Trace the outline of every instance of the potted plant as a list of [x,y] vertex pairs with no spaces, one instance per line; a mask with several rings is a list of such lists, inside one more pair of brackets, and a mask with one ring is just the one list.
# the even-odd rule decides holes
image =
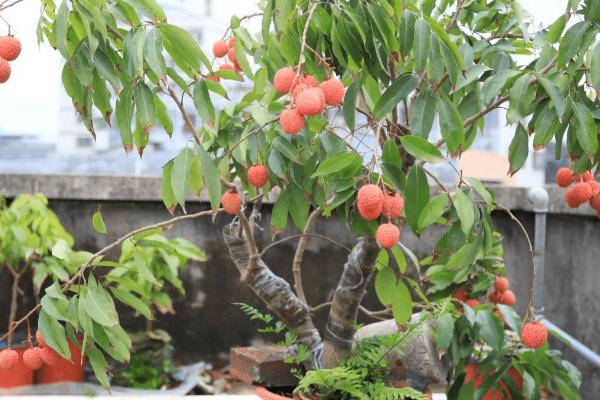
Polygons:
[[[511,334],[504,334],[502,318],[510,322],[510,311],[495,312],[495,304],[510,305],[516,300],[506,286],[491,214],[506,210],[480,180],[463,176],[449,160],[460,157],[485,130],[485,115],[508,106],[505,120],[515,128],[508,155],[511,175],[523,167],[530,153],[530,135],[535,150],[565,138],[572,166],[567,197],[569,206],[597,205],[598,191],[591,172],[598,162],[597,109],[596,89],[600,88],[598,45],[594,46],[598,20],[596,1],[569,1],[564,12],[553,24],[538,31],[519,3],[502,0],[487,4],[471,1],[263,1],[260,14],[232,18],[230,26],[212,48],[212,62],[188,31],[169,23],[164,11],[153,1],[44,4],[38,32],[64,56],[63,83],[87,129],[95,136],[93,107],[108,119],[114,114],[126,153],[136,148],[141,156],[151,134],[172,133],[173,125],[166,102],[172,102],[191,133],[190,143],[163,168],[162,196],[168,211],[184,210],[187,194],[206,189],[212,210],[181,215],[129,233],[78,263],[78,272],[62,287],[64,307],[83,310],[76,318],[56,319],[42,305],[39,318],[55,332],[48,345],[66,356],[65,332],[80,331],[83,347],[101,384],[108,385],[105,356],[125,360],[132,343],[122,330],[107,283],[95,279],[90,269],[109,265],[100,258],[124,241],[159,232],[181,222],[226,212],[232,220],[223,230],[223,238],[244,282],[296,337],[297,346],[309,354],[303,363],[307,379],[342,367],[352,358],[357,318],[366,289],[372,278],[384,309],[366,313],[372,317],[391,316],[399,330],[407,330],[416,307],[434,321],[436,337],[427,334],[418,348],[446,352],[451,364],[445,377],[449,395],[473,391],[473,398],[523,396],[536,399],[543,390],[554,390],[566,398],[578,398],[578,373],[546,344],[548,330],[534,319],[530,298],[526,312]],[[338,247],[329,237],[313,232],[318,217],[335,215],[360,237],[348,257],[332,300],[318,306],[304,295],[301,263],[307,241],[318,239]],[[263,257],[274,246],[297,239],[291,285],[273,272]],[[419,260],[401,241],[401,227],[419,235],[434,227],[443,233],[427,258]],[[245,95],[223,108],[214,107],[217,96],[229,101],[227,81],[241,80],[250,83]],[[272,227],[273,241],[261,247],[254,234],[260,222]],[[262,199],[271,192],[275,198],[270,221],[260,221]],[[453,185],[441,181],[431,164],[444,165],[455,176]],[[314,310],[328,310],[327,327],[320,333],[313,321]],[[262,17],[261,31],[253,35],[243,24],[248,18]],[[290,220],[300,233],[281,237]],[[407,366],[422,370],[423,359],[412,357]],[[426,382],[439,375],[436,368],[423,371]],[[196,127],[188,101],[203,124]],[[523,388],[515,381],[511,367],[523,378]],[[437,116],[439,135],[433,129]],[[6,39],[14,50],[14,38]]]

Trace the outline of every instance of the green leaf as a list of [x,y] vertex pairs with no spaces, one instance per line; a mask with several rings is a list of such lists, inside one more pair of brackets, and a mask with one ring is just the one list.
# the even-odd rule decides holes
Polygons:
[[345,95],[343,105],[343,112],[346,123],[349,129],[353,130],[355,126],[356,106],[358,93],[360,89],[360,79],[356,79],[348,88]]
[[158,27],[162,33],[163,43],[164,47],[177,65],[189,76],[193,78],[200,73],[200,64],[203,64],[210,71],[212,71],[212,65],[210,61],[206,56],[195,39],[191,35],[188,31],[177,26],[166,24],[159,24]]
[[189,148],[185,147],[174,160],[171,175],[171,182],[172,192],[178,204],[185,210],[185,200],[188,192],[191,170],[191,165],[194,158],[193,151]]
[[596,89],[600,88],[600,42],[597,42],[593,47],[591,51],[590,69],[589,73],[590,81],[591,86]]
[[118,324],[118,317],[113,300],[109,294],[101,287],[97,285],[93,287],[89,285],[88,292],[85,298],[85,305],[86,313],[95,321],[104,326],[112,326]]
[[393,255],[400,273],[404,274],[406,272],[407,266],[407,262],[405,257],[402,251],[398,246],[391,247],[391,251]]
[[65,334],[65,330],[62,324],[50,316],[43,310],[39,311],[38,327],[47,345],[53,349],[62,357],[69,360],[71,359],[71,353]]
[[588,108],[584,104],[576,102],[572,102],[572,108],[578,123],[576,132],[578,141],[585,153],[591,156],[591,155],[595,154],[598,149],[598,144],[597,129],[593,115]]
[[142,315],[149,320],[153,319],[151,309],[143,301],[129,292],[118,288],[111,288],[111,291],[116,298],[123,303],[129,306],[138,312]]
[[557,114],[559,121],[562,120],[566,107],[566,103],[564,98],[557,85],[552,81],[541,75],[538,75],[538,79],[551,99]]
[[518,171],[524,164],[527,159],[529,150],[529,146],[528,135],[526,130],[520,123],[515,130],[515,134],[513,138],[509,147],[509,158],[510,170],[509,172],[511,175]]
[[[252,70],[248,62],[244,49],[242,40],[235,40],[234,50],[236,55],[237,62],[240,67],[246,76],[250,79],[254,79],[254,75]],[[239,28],[234,31],[237,32],[240,28]]]
[[280,194],[278,198],[273,207],[271,219],[271,225],[275,228],[281,230],[287,226],[288,218],[289,199],[288,192],[284,190]]
[[436,163],[442,161],[443,157],[441,153],[437,147],[428,141],[418,136],[410,135],[408,136],[401,136],[400,140],[405,150],[412,155],[418,159],[421,160],[432,163]]
[[165,206],[172,215],[177,204],[177,200],[174,195],[171,181],[171,177],[173,168],[174,161],[170,160],[163,168],[162,187],[161,189],[163,202]]
[[340,153],[327,158],[319,165],[316,171],[312,176],[312,178],[333,174],[342,170],[345,168],[357,163],[362,163],[362,157],[356,153],[350,152],[346,152],[344,153]]
[[220,176],[216,164],[203,147],[198,144],[195,148],[200,156],[201,165],[205,184],[207,185],[212,209],[216,210],[220,207],[221,191],[221,187]]
[[72,57],[68,50],[67,39],[68,24],[69,9],[66,0],[63,0],[60,5],[58,9],[54,26],[54,38],[56,47],[64,58],[68,60]]
[[108,371],[108,365],[104,356],[100,350],[96,346],[92,344],[87,350],[87,357],[91,365],[95,375],[101,385],[106,388],[110,387],[110,383],[106,371]]
[[107,230],[100,211],[97,211],[93,214],[92,219],[92,224],[95,230],[99,233],[103,234],[107,234]]
[[447,195],[444,193],[436,196],[431,199],[423,209],[418,219],[418,231],[422,232],[425,228],[434,223],[442,216],[446,208],[448,199]]
[[289,211],[293,221],[297,228],[302,231],[307,222],[309,205],[307,201],[303,192],[299,190],[292,186],[289,191]]
[[475,216],[474,211],[473,204],[471,200],[461,189],[457,189],[454,193],[452,197],[453,205],[456,210],[461,223],[461,228],[464,234],[468,235],[470,231],[473,226]]
[[384,143],[382,153],[382,158],[383,162],[393,165],[401,169],[403,164],[399,153],[398,146],[393,138],[388,138]]
[[501,350],[504,342],[504,332],[501,321],[496,315],[487,310],[477,311],[476,320],[479,327],[481,336],[486,343],[491,346],[494,350],[499,351]]
[[502,93],[503,89],[507,84],[509,80],[520,74],[520,71],[507,69],[500,71],[486,80],[482,87],[482,100],[484,104],[488,104],[495,98]]
[[414,47],[415,55],[415,69],[418,71],[423,71],[426,66],[430,51],[431,41],[431,34],[430,30],[429,25],[423,18],[419,18],[415,24],[414,42],[415,48]]
[[136,109],[136,117],[144,132],[144,133],[148,134],[150,130],[154,125],[157,119],[156,114],[156,106],[154,102],[154,95],[148,86],[145,83],[141,82],[136,85],[134,92],[134,97]]
[[164,228],[160,227],[155,227],[157,228],[152,228],[146,229],[134,235],[132,238],[134,241],[138,241],[146,238],[160,233],[164,231]]
[[418,232],[418,224],[419,216],[429,200],[429,184],[425,173],[422,167],[415,165],[410,170],[408,175],[405,194],[406,198],[405,210],[404,211],[407,222],[413,231],[414,232]]
[[376,119],[382,118],[393,110],[401,100],[405,99],[416,87],[418,80],[418,78],[413,75],[403,75],[394,81],[385,91],[377,102],[374,108],[373,114]]
[[414,32],[415,28],[416,18],[415,14],[411,11],[405,8],[400,19],[399,38],[400,51],[403,56],[405,56],[409,54],[413,46]]
[[133,142],[133,133],[131,128],[131,124],[133,115],[132,88],[131,86],[127,86],[120,94],[116,103],[116,107],[115,109],[117,126],[121,136],[122,143],[127,153],[131,150]]
[[437,106],[439,114],[439,118],[441,133],[446,143],[448,150],[451,154],[454,154],[461,150],[464,143],[465,133],[462,118],[458,110],[448,97],[440,95],[437,100]]
[[195,83],[194,87],[193,98],[195,107],[203,121],[210,123],[214,122],[215,118],[215,110],[209,95],[206,83],[204,79],[203,79]]
[[583,50],[581,48],[584,40],[584,37],[591,25],[590,21],[581,21],[570,27],[565,33],[560,41],[559,48],[557,55],[557,65],[563,65],[565,64],[578,52]]
[[146,38],[144,53],[145,59],[151,70],[160,78],[166,76],[167,70],[165,60],[162,54],[163,48],[162,37],[159,29],[152,29]]
[[495,202],[494,194],[484,186],[482,182],[475,178],[471,177],[467,177],[466,179],[470,186],[478,192],[479,194],[488,205],[493,205]]
[[413,301],[410,293],[404,282],[398,281],[395,289],[392,294],[392,310],[393,316],[398,325],[402,325],[406,323],[411,317],[413,312]]
[[421,89],[420,93],[417,96],[410,115],[410,124],[411,134],[427,139],[432,129],[436,112],[436,97],[432,90],[428,86]]
[[394,292],[397,286],[397,279],[395,274],[390,268],[386,267],[377,272],[375,279],[374,285],[376,294],[378,298],[383,305],[391,305],[393,301],[394,296]]
[[300,163],[300,157],[299,153],[297,149],[291,142],[291,141],[282,136],[278,136],[272,141],[272,146],[277,149],[280,153],[290,160],[296,163]]
[[444,314],[437,318],[435,323],[436,345],[437,348],[442,350],[447,349],[450,345],[452,341],[454,334],[454,320],[451,314]]

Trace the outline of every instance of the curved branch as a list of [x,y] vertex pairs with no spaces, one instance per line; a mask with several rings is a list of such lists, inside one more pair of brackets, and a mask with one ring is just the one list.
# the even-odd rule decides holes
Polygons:
[[303,257],[308,239],[307,235],[316,221],[321,212],[321,208],[317,207],[310,215],[305,226],[303,233],[299,241],[293,260],[292,269],[294,280],[294,287],[298,296],[303,302],[307,303],[302,282],[301,269]]

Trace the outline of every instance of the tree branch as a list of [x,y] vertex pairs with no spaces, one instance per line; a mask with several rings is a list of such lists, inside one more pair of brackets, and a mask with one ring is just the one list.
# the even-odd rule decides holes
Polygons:
[[294,287],[297,294],[300,299],[307,304],[306,298],[303,287],[301,273],[302,260],[308,239],[307,235],[318,218],[321,212],[321,208],[317,207],[310,215],[304,228],[303,234],[300,238],[293,260],[292,269],[294,280]]

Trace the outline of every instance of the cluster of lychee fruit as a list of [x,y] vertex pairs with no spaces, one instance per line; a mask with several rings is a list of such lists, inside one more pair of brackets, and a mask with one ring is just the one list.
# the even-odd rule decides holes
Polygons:
[[[237,61],[237,58],[235,52],[235,39],[232,35],[227,41],[221,40],[216,41],[213,45],[213,53],[216,58],[227,58],[229,62],[220,65],[219,68],[220,71],[229,70],[233,70],[239,73],[241,69]],[[219,78],[215,76],[211,76],[210,78],[218,82]]]
[[[256,188],[262,188],[267,183],[269,178],[268,174],[268,170],[266,166],[262,164],[257,164],[250,167],[247,172],[248,182]],[[229,190],[223,194],[221,198],[221,204],[225,212],[232,215],[237,215],[241,209],[241,199],[238,193],[234,190]]]
[[489,294],[489,299],[491,303],[496,304],[502,304],[510,306],[514,305],[516,302],[516,296],[513,291],[509,289],[510,283],[508,279],[504,277],[497,277],[495,281],[495,291]]
[[[479,388],[483,383],[485,377],[485,373],[480,373],[478,364],[472,363],[465,367],[465,373],[464,384],[473,382],[473,388]],[[512,399],[512,396],[505,382],[500,380],[497,385],[501,388],[493,388],[488,390],[482,399],[485,400],[493,400]],[[508,377],[513,381],[515,387],[519,392],[523,390],[523,379],[518,370],[513,367],[511,367],[507,372]],[[494,371],[488,369],[487,374],[490,376],[494,374]]]
[[470,308],[474,308],[481,304],[480,303],[478,299],[470,297],[468,292],[463,288],[457,288],[454,293],[453,295],[454,299],[455,299],[464,303],[470,307]]
[[[36,370],[41,368],[45,364],[52,366],[57,364],[60,359],[58,353],[47,345],[39,330],[36,333],[36,339],[38,343],[38,347],[31,346],[22,353],[22,363],[28,368],[32,370]],[[11,349],[6,349],[1,351],[0,352],[0,369],[11,369],[18,365],[21,361],[19,353],[15,350]]]
[[323,112],[326,105],[333,106],[338,106],[342,104],[345,93],[345,89],[342,81],[336,78],[332,77],[320,83],[317,80],[314,76],[300,73],[289,67],[283,67],[276,72],[274,78],[274,87],[279,93],[291,95],[292,102],[290,107],[281,112],[279,122],[284,132],[290,135],[296,135],[303,129],[305,121],[305,116],[314,116]]
[[[600,219],[600,183],[596,182],[591,171],[586,171],[580,175],[576,175],[571,169],[565,167],[558,169],[556,176],[556,183],[561,187],[568,188],[565,195],[566,203],[572,208],[577,208],[588,201],[591,207],[596,210],[597,215]],[[571,186],[574,182],[575,184]]]
[[390,221],[401,216],[404,206],[404,200],[401,194],[397,193],[384,193],[380,187],[374,184],[365,184],[359,190],[357,196],[357,208],[362,218],[368,221],[373,221],[378,219],[382,215],[387,218],[387,222],[379,225],[376,235],[379,243],[383,248],[389,249],[395,246],[399,240],[400,236],[400,229]]
[[13,36],[7,35],[9,36],[0,36],[0,84],[6,82],[10,78],[11,72],[11,65],[8,63],[17,59],[21,52],[21,44],[19,40]]

